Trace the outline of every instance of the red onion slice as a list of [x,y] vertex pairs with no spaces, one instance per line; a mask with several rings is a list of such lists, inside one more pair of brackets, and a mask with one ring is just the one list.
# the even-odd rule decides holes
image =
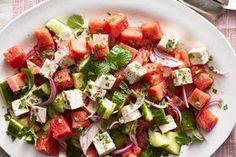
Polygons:
[[208,109],[208,108],[213,106],[218,105],[223,102],[223,99],[221,98],[213,98],[215,97],[211,98],[208,102],[197,114],[197,116],[201,114],[202,111]]
[[50,87],[51,88],[50,97],[49,96],[48,100],[45,101],[38,105],[41,106],[45,106],[52,103],[55,99],[56,98],[57,90],[54,80],[50,77],[47,79],[49,79]]
[[157,104],[148,100],[145,100],[145,102],[156,108],[163,109],[167,107],[168,107],[169,104],[168,103],[164,103],[166,104],[164,105]]
[[182,120],[182,115],[180,111],[176,105],[176,104],[173,103],[169,105],[174,109],[174,110],[176,113],[177,117],[179,121],[180,124]]
[[109,131],[111,129],[116,125],[120,123],[119,121],[115,121],[113,122],[112,122],[110,126],[108,127]]
[[208,64],[205,64],[204,67],[207,71],[210,71],[217,75],[222,76],[224,76],[228,74],[230,72],[225,72],[218,70],[214,68],[215,69],[210,69]]
[[189,108],[188,100],[187,99],[186,90],[184,86],[182,86],[183,99],[185,103],[187,108]]
[[80,139],[80,142],[81,148],[84,154],[86,155],[87,151],[89,147],[92,143],[92,141],[96,135],[99,131],[99,128],[97,123],[92,124],[89,128],[88,128],[85,130],[84,135],[81,135],[79,141]]
[[159,52],[158,51],[156,48],[154,50],[153,48],[153,52],[150,56],[150,60],[153,62],[157,62],[163,65],[164,66],[172,68],[175,68],[180,66],[184,63],[174,58],[169,55]]
[[136,136],[136,131],[138,124],[137,126],[137,121],[134,121],[131,127],[130,133],[129,134],[129,138],[132,143],[137,146],[138,144]]
[[203,141],[205,140],[204,136],[202,134],[198,129],[194,129],[193,132],[193,134],[198,140]]
[[122,154],[128,150],[134,145],[132,143],[128,145],[123,148],[116,150],[111,154],[113,155],[118,155]]

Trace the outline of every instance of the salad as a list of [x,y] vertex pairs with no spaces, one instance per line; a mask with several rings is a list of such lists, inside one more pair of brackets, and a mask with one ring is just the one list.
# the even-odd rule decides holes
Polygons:
[[20,139],[33,145],[37,151],[53,156],[58,156],[60,152],[64,152],[69,157],[88,156],[86,157],[109,156],[134,157],[155,157],[168,154],[179,155],[181,151],[181,146],[203,141],[202,131],[210,132],[217,123],[218,119],[209,109],[210,106],[221,104],[224,99],[214,96],[218,91],[212,87],[215,75],[225,75],[208,64],[213,60],[206,47],[194,47],[188,51],[180,45],[180,39],[170,33],[162,31],[161,24],[157,21],[148,21],[136,27],[130,27],[127,16],[122,13],[108,13],[102,17],[95,17],[89,20],[88,26],[84,24],[84,19],[79,15],[71,15],[66,22],[53,18],[48,21],[45,25],[35,30],[34,34],[37,41],[36,45],[26,54],[19,44],[11,47],[3,54],[7,63],[18,72],[0,83],[1,94],[6,103],[8,113],[4,116],[8,124],[7,133],[13,140]]

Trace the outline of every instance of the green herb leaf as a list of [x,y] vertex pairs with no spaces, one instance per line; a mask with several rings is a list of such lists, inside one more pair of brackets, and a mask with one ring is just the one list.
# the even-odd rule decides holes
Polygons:
[[190,135],[189,137],[186,133],[182,132],[184,133],[179,133],[177,137],[176,135],[176,139],[177,143],[181,144],[182,145],[190,145],[196,140],[195,136],[190,137]]
[[52,56],[54,56],[55,52],[56,51],[50,50],[44,50],[46,51],[42,51],[41,50],[40,55],[42,58],[46,58]]
[[84,20],[81,15],[73,15],[69,17],[67,21],[67,24],[70,28],[75,29],[79,29],[83,28],[84,22]]
[[107,56],[107,59],[110,64],[111,68],[112,69],[116,70],[116,69],[126,66],[129,62],[131,60],[132,56],[131,52],[127,49],[119,45],[114,46],[111,50],[111,54],[110,52]]
[[193,130],[195,127],[195,119],[192,111],[188,109],[186,109],[181,112],[182,114],[181,129],[184,131]]
[[34,76],[28,68],[24,68],[20,70],[27,76],[27,83],[28,91],[31,90],[34,84]]

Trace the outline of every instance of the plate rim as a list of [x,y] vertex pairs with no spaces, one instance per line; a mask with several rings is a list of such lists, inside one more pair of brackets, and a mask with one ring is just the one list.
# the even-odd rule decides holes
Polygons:
[[[179,5],[187,11],[185,12],[190,12],[199,18],[203,22],[211,27],[212,30],[213,28],[215,32],[216,31],[224,41],[227,45],[227,46],[235,57],[236,55],[236,50],[234,50],[234,49],[227,38],[224,35],[216,26],[205,18],[200,14],[190,8],[175,0],[171,0],[173,1],[170,3],[175,3]],[[24,16],[31,13],[34,10],[41,6],[45,5],[53,0],[44,0],[35,5],[30,8],[27,9],[20,14],[10,20],[5,26],[0,29],[0,37],[4,31],[15,22],[23,16]],[[235,118],[234,122],[234,126],[233,124],[230,128],[231,131],[227,133],[226,137],[222,143],[219,146],[215,147],[214,148],[210,153],[210,155],[213,155],[224,143],[228,138],[234,129],[235,128],[236,120]],[[7,150],[6,148],[7,146],[2,145],[0,146],[8,155],[12,155],[13,153],[5,151]]]

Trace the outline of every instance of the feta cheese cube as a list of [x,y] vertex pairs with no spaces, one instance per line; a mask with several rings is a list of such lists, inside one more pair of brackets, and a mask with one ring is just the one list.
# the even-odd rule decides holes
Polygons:
[[93,143],[99,155],[99,156],[103,156],[110,153],[111,152],[116,149],[116,147],[112,139],[108,133],[109,132],[103,132],[105,133],[97,134],[93,140]]
[[173,51],[176,47],[179,40],[179,39],[175,37],[171,34],[164,34],[161,39],[159,43],[158,42],[158,47],[159,47],[169,52]]
[[54,62],[58,64],[61,68],[66,68],[74,64],[75,64],[75,60],[69,56],[69,53],[65,50],[60,50],[55,53]]
[[168,115],[165,117],[167,117],[167,121],[170,123],[161,125],[160,124],[159,128],[163,134],[164,133],[165,133],[176,128],[177,128],[177,126],[172,116]]
[[12,104],[12,108],[15,115],[15,116],[19,116],[29,112],[29,109],[26,103],[20,99],[13,101]]
[[174,76],[173,81],[175,86],[179,86],[183,85],[190,84],[193,82],[192,79],[191,70],[188,68],[183,68],[175,70],[172,72],[173,78]]
[[47,108],[38,106],[31,106],[31,117],[30,115],[31,119],[34,115],[36,117],[36,121],[42,123],[46,123],[47,113]]
[[103,98],[106,94],[106,90],[101,88],[102,87],[98,87],[94,81],[89,80],[85,89],[85,92],[88,94],[89,98],[93,100],[94,101],[99,100],[97,99]]
[[93,34],[93,42],[96,43],[101,43],[101,42],[106,45],[110,44],[109,43],[109,35],[107,34]]
[[91,100],[88,105],[84,106],[87,111],[92,115],[96,113],[97,109],[97,107],[98,103],[94,101]]
[[31,92],[30,92],[25,96],[20,99],[29,106],[32,106],[37,105],[43,102],[42,98],[39,97],[35,95]]
[[95,82],[97,86],[102,88],[105,89],[111,89],[114,84],[116,80],[116,78],[112,75],[106,75],[102,74],[100,77],[99,76]]
[[133,61],[135,62],[130,63],[126,68],[124,71],[124,75],[127,80],[128,80],[130,84],[133,84],[140,80],[142,76],[146,74],[147,72],[145,68],[143,67],[142,66],[138,61]]
[[133,105],[128,105],[124,106],[121,110],[121,113],[122,117],[120,118],[120,122],[123,123],[127,123],[138,119],[142,116],[139,110],[135,110],[134,112],[133,108]]
[[53,75],[56,71],[58,67],[58,66],[55,62],[48,59],[46,59],[41,69],[40,70],[40,75],[41,73],[44,77],[49,78],[47,77],[52,77]]
[[62,93],[64,97],[67,101],[65,108],[68,109],[74,110],[75,109],[82,107],[84,105],[82,91],[81,91],[77,89],[75,89],[71,90],[63,91]]
[[191,64],[194,65],[199,65],[206,64],[209,60],[209,56],[206,48],[202,47],[204,48],[195,48],[191,49],[188,53],[190,60]]

